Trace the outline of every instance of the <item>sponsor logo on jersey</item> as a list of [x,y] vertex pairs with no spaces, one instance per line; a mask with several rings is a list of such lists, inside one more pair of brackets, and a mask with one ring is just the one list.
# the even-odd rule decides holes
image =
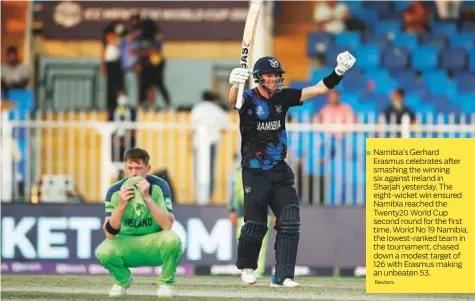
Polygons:
[[245,193],[250,193],[251,191],[251,187],[250,186],[246,186],[245,189]]
[[281,113],[282,111],[282,105],[276,105],[275,108],[277,113]]
[[264,111],[262,107],[260,106],[258,106],[256,112],[257,116],[258,114],[259,116],[264,114]]
[[259,122],[257,124],[257,130],[262,131],[274,130],[278,130],[281,128],[281,124],[280,120],[275,121]]

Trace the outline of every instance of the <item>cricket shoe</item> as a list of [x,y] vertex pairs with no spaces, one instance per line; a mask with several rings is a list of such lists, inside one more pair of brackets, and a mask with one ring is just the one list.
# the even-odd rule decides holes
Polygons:
[[257,279],[253,269],[243,269],[241,272],[241,280],[245,283],[249,285],[253,285],[255,284]]
[[[109,293],[109,297],[117,297],[126,296],[128,291],[128,289],[124,287],[117,284],[114,284],[110,290]],[[129,288],[133,281],[132,275],[129,279],[129,284],[130,282]]]
[[286,287],[288,288],[301,287],[301,285],[293,280],[294,279],[288,278],[284,279],[283,283],[281,284],[277,284],[275,275],[273,275],[271,279],[270,287]]
[[170,298],[173,296],[173,292],[172,287],[166,284],[162,284],[158,287],[157,292],[157,296],[160,298]]

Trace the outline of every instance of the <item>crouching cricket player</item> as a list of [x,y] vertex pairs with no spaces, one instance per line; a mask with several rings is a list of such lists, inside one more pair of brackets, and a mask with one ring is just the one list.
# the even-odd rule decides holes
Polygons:
[[109,293],[110,297],[122,296],[127,294],[127,290],[133,282],[130,267],[153,266],[162,266],[162,271],[156,282],[158,286],[157,297],[172,297],[172,286],[175,282],[176,269],[182,254],[182,244],[177,234],[170,230],[175,219],[172,210],[171,195],[168,183],[161,178],[147,174],[150,172],[149,155],[145,150],[138,148],[133,148],[126,151],[124,157],[126,178],[111,186],[107,193],[105,203],[106,216],[103,229],[107,239],[100,244],[96,251],[96,256],[100,262],[112,275],[115,279],[115,283]]

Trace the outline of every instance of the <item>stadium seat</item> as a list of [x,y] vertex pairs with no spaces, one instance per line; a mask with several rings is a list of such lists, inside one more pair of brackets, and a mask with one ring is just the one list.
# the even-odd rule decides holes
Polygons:
[[340,94],[340,99],[342,103],[345,103],[349,105],[353,108],[353,107],[358,105],[359,103],[359,94],[357,93],[353,93],[345,92]]
[[332,46],[333,42],[333,40],[332,36],[328,33],[313,32],[308,34],[307,49],[307,54],[312,57],[325,53],[328,48]]
[[399,12],[401,12],[406,9],[406,8],[412,4],[411,1],[395,1],[394,4],[394,9]]
[[469,60],[470,69],[471,71],[475,71],[475,49],[473,49],[469,52],[470,62]]
[[373,80],[375,84],[373,92],[376,94],[385,95],[389,95],[393,90],[399,86],[397,82],[392,79],[377,78]]
[[436,47],[426,45],[422,45],[412,51],[412,60],[411,64],[413,69],[422,71],[429,70],[433,70],[437,68],[438,62],[438,52]]
[[389,72],[385,69],[371,69],[373,70],[368,70],[365,72],[365,76],[366,80],[374,80],[375,78],[379,78],[390,79],[391,77]]
[[429,35],[424,35],[421,40],[421,44],[430,46],[434,46],[439,50],[447,46],[448,42],[446,37],[441,35],[433,35],[427,34]]
[[355,52],[356,56],[358,59],[358,66],[363,69],[370,69],[378,67],[380,63],[380,55],[381,47],[378,45],[363,45],[359,47],[358,47]]
[[469,113],[471,114],[475,113],[475,101],[472,101],[475,99],[471,99],[471,101],[468,101],[460,102],[460,105],[462,109],[465,113]]
[[377,34],[367,34],[364,40],[364,43],[367,44],[373,44],[378,45],[382,48],[383,48],[389,43],[387,35],[384,33],[381,33]]
[[404,70],[407,68],[409,61],[409,54],[407,50],[403,47],[390,47],[383,51],[382,60],[382,66],[390,70],[394,71],[398,70],[399,71]]
[[400,86],[404,86],[408,83],[414,83],[416,80],[416,76],[413,71],[394,71],[396,72],[391,72],[391,76]]
[[458,90],[459,92],[464,93],[475,92],[475,73],[463,72],[461,73],[457,73],[455,76],[455,81],[457,82]]
[[400,33],[396,34],[394,39],[392,43],[395,46],[400,47],[404,47],[410,50],[412,50],[418,47],[418,36],[415,34]]
[[383,12],[392,10],[392,3],[388,1],[365,1],[363,5],[365,8],[370,9],[374,9]]
[[381,33],[387,34],[390,33],[394,35],[402,31],[401,23],[397,21],[380,21],[374,29],[374,32],[378,34]]
[[366,9],[362,8],[363,9],[356,9],[351,11],[351,15],[362,20],[366,23],[366,25],[374,26],[378,24],[379,24],[379,11],[370,9]]
[[339,46],[347,48],[350,50],[354,49],[361,45],[361,37],[359,32],[345,32],[335,36],[335,44],[337,47]]
[[475,103],[475,93],[458,93],[460,94],[455,97],[451,98],[452,103],[460,105],[463,103],[470,102]]
[[475,36],[471,33],[456,33],[458,34],[451,35],[450,38],[450,43],[452,47],[460,47],[465,49],[468,51],[474,49],[475,45]]
[[464,32],[471,32],[473,35],[475,32],[475,22],[471,21],[465,21],[467,22],[463,22],[461,26],[461,31]]
[[[389,21],[397,21],[401,20],[401,13],[396,11],[388,10],[390,11],[381,11],[380,14],[380,20]],[[390,3],[388,2],[382,2],[370,1],[373,3]]]
[[420,105],[421,105],[422,101],[420,96],[416,93],[410,93],[405,96],[404,101],[405,104],[410,107],[416,107]]
[[447,73],[443,70],[436,70],[432,71],[427,71],[422,74],[422,79],[428,84],[433,83],[437,84],[442,83],[444,83],[448,81]]
[[345,74],[345,80],[342,81],[342,87],[346,90],[344,91],[354,92],[363,91],[367,90],[367,83],[365,78],[363,74],[360,70],[356,69],[350,71]]
[[433,24],[432,25],[432,33],[437,34],[448,36],[449,36],[453,35],[457,33],[457,27],[455,23],[449,22],[438,22]]
[[356,10],[358,9],[362,9],[363,7],[363,2],[359,1],[340,1],[343,3],[347,6],[350,11]]
[[332,70],[331,68],[324,68],[322,69],[314,69],[311,74],[311,83],[314,84],[318,83],[321,80],[333,71]]
[[467,55],[465,49],[459,47],[455,48],[454,46],[450,48],[446,48],[441,51],[441,67],[445,69],[456,71],[462,71],[466,70],[467,66]]

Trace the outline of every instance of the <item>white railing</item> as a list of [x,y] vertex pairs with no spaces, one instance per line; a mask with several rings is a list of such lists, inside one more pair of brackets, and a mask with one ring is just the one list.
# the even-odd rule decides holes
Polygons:
[[[196,189],[193,163],[192,130],[188,113],[140,113],[137,122],[108,122],[105,112],[56,113],[50,112],[38,112],[31,114],[17,114],[8,121],[6,113],[2,116],[2,181],[1,201],[24,200],[37,202],[38,184],[43,175],[67,175],[88,202],[102,201],[109,186],[118,178],[122,164],[119,150],[134,146],[144,147],[151,153],[153,170],[167,170],[176,193],[175,198],[179,203],[195,204],[199,196],[199,189]],[[475,115],[457,116],[418,116],[419,120],[426,119],[426,124],[411,125],[408,119],[401,125],[388,125],[378,122],[379,117],[373,114],[356,116],[355,123],[330,125],[313,123],[304,118],[304,122],[291,122],[287,123],[289,163],[294,169],[302,203],[355,206],[365,204],[365,139],[372,137],[475,137]],[[227,203],[229,175],[236,166],[234,156],[240,149],[236,113],[229,113],[233,124],[222,136],[217,153],[215,188],[210,203],[223,204]]]

